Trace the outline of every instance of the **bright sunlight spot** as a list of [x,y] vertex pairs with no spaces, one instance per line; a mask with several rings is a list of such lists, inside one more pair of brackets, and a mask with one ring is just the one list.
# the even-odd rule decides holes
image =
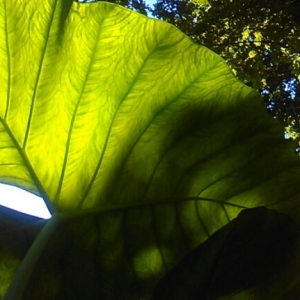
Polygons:
[[0,205],[16,210],[20,212],[42,218],[47,219],[51,218],[51,215],[42,198],[28,192],[19,188],[5,184],[0,184]]

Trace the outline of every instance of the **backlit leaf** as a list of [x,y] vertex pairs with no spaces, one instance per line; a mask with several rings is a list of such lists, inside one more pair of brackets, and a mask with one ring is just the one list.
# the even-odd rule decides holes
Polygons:
[[254,32],[254,43],[256,46],[260,46],[261,44],[261,40],[262,42],[263,37],[261,33],[262,32]]
[[[43,197],[54,214],[47,226],[64,221],[66,226],[47,236],[52,242],[47,245],[27,291],[28,299],[47,299],[52,283],[59,299],[84,299],[88,292],[96,299],[132,299],[150,295],[156,282],[184,256],[237,215],[242,209],[264,205],[299,217],[299,164],[290,144],[282,139],[281,128],[265,113],[260,95],[236,79],[231,70],[221,58],[203,46],[197,44],[173,26],[158,20],[150,19],[116,5],[103,2],[84,4],[61,0],[31,1],[1,0],[0,64],[0,182],[16,185]],[[46,272],[45,281],[37,284],[35,279]],[[64,278],[64,284],[59,284],[56,278]],[[37,240],[47,232],[43,228]]]
[[258,53],[254,50],[250,50],[252,51],[249,51],[248,55],[250,58],[254,58],[257,54]]

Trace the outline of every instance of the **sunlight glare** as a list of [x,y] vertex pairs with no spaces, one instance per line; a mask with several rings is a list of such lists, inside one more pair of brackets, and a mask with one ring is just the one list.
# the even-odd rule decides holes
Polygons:
[[40,218],[47,219],[51,218],[51,215],[42,198],[37,196],[17,187],[5,184],[0,184],[0,205],[4,206],[17,211],[27,214],[35,216]]

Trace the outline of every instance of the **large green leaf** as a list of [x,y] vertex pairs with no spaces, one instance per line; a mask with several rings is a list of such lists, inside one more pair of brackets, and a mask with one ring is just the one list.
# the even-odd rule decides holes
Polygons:
[[[38,1],[1,0],[0,68],[0,180],[18,186],[42,196],[55,216],[42,231],[34,249],[29,257],[37,257],[48,239],[53,237],[54,246],[57,241],[51,230],[66,216],[75,219],[66,224],[67,235],[72,236],[71,249],[67,246],[57,255],[46,249],[43,257],[53,257],[64,265],[63,278],[70,278],[68,296],[85,294],[89,288],[87,281],[97,281],[96,275],[91,279],[85,274],[96,272],[91,261],[95,261],[102,282],[101,293],[105,299],[130,299],[150,294],[155,283],[188,252],[237,215],[242,208],[262,205],[275,208],[298,219],[299,175],[299,163],[291,145],[282,139],[280,126],[267,116],[258,94],[237,80],[222,59],[206,48],[196,44],[174,27],[161,21],[151,19],[109,3],[82,4],[59,0]],[[57,292],[63,300],[66,293],[66,285]],[[87,259],[85,272],[81,270],[83,258]],[[43,292],[43,284],[37,286],[39,297]],[[28,299],[34,299],[30,291]],[[45,300],[48,294],[44,288]]]

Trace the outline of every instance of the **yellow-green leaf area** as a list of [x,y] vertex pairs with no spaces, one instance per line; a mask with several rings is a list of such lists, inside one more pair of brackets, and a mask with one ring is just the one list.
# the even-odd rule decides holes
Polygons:
[[[0,176],[3,182],[14,184],[41,195],[61,209],[88,207],[92,207],[106,201],[118,173],[137,141],[155,117],[162,109],[178,99],[182,94],[199,86],[204,77],[206,91],[214,85],[216,73],[225,72],[223,76],[228,76],[226,67],[217,56],[208,50],[193,43],[174,27],[162,22],[144,17],[115,5],[104,3],[89,5],[59,1],[49,0],[40,5],[40,1],[2,1],[2,24],[0,46],[1,70],[1,132]],[[152,166],[145,166],[143,172],[151,172]]]
[[247,27],[245,28],[244,29],[242,33],[242,40],[248,40],[249,36],[250,36],[251,30]]
[[209,6],[210,5],[209,1],[205,0],[192,0],[192,2],[194,2],[196,4],[203,6]]
[[262,42],[263,37],[261,33],[262,32],[256,31],[258,32],[254,32],[254,43],[256,46],[260,46],[261,44],[261,40]]
[[[272,139],[277,129],[269,125],[261,108],[259,95],[236,79],[229,68],[221,58],[203,46],[198,45],[173,26],[161,21],[148,18],[114,4],[102,2],[90,4],[81,4],[69,1],[47,0],[41,5],[38,0],[25,1],[1,0],[0,57],[1,61],[0,114],[0,181],[19,186],[40,195],[57,210],[64,210],[99,207],[105,211],[115,207],[124,208],[168,201],[175,195],[180,197],[201,196],[215,199],[220,202],[211,206],[218,207],[217,220],[210,224],[208,234],[225,224],[237,212],[232,208],[224,213],[219,203],[228,199],[244,207],[258,205],[265,187],[257,186],[257,179],[251,175],[258,164],[261,144],[270,130]],[[258,188],[254,195],[241,197],[236,201],[235,196],[250,188]],[[239,185],[233,182],[245,176]],[[201,212],[208,210],[206,202]],[[250,154],[244,149],[255,149]],[[266,198],[265,203],[269,203],[272,198]],[[244,145],[242,137],[248,140]]]
[[254,50],[251,50],[251,52],[250,50],[248,54],[249,58],[254,58],[257,54],[258,53]]

